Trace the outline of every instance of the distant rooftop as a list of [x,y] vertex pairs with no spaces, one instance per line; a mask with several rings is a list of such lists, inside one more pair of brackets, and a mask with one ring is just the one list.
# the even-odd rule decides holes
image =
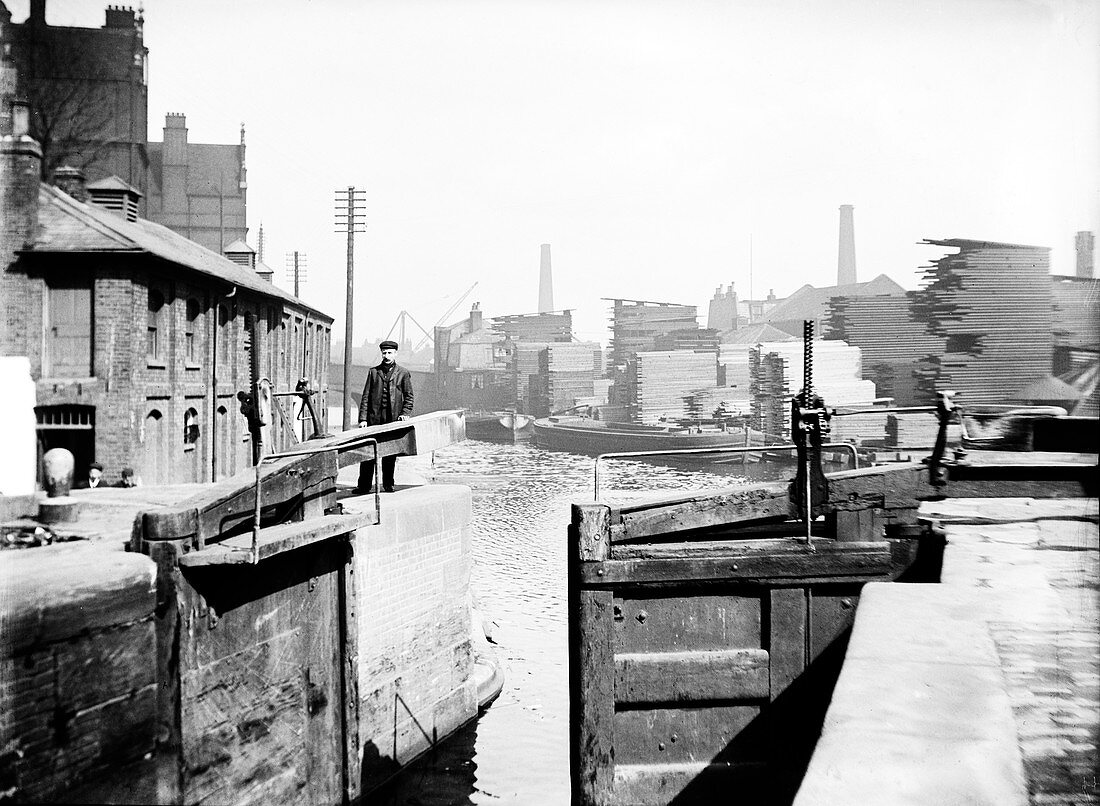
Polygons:
[[79,202],[57,188],[40,183],[39,194],[39,224],[33,241],[26,253],[84,253],[95,252],[147,254],[270,298],[277,298],[308,310],[331,322],[331,316],[306,304],[291,294],[266,281],[250,269],[242,267],[163,226],[144,219],[129,221],[105,209]]
[[823,316],[829,299],[839,296],[863,296],[900,295],[906,293],[902,287],[884,274],[880,274],[871,281],[818,288],[806,284],[768,311],[760,318],[760,322],[781,322],[795,320],[817,320]]

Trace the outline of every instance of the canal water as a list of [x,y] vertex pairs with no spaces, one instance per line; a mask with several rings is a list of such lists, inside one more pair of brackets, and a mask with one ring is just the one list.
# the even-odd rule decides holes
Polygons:
[[[387,806],[449,806],[453,804],[522,804],[526,806],[561,806],[569,803],[569,738],[566,556],[570,504],[593,501],[593,458],[543,450],[528,444],[500,444],[469,440],[429,455],[400,459],[398,473],[409,469],[435,483],[465,484],[472,489],[474,558],[472,578],[476,604],[485,621],[504,673],[504,688],[493,704],[475,721],[424,756],[381,793],[371,796],[370,802]],[[659,490],[698,491],[748,483],[765,478],[788,477],[789,467],[698,464],[672,467],[616,459],[601,468],[602,501],[622,504]]]

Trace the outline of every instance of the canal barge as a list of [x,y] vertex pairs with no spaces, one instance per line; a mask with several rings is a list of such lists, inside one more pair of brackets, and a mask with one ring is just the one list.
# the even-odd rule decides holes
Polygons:
[[623,422],[610,422],[577,415],[559,415],[535,420],[533,425],[536,444],[544,449],[590,455],[622,451],[660,451],[685,449],[765,446],[765,435],[761,432],[748,429],[729,430],[704,428],[693,426],[655,426]]
[[532,439],[534,417],[514,411],[501,411],[483,412],[465,411],[466,437],[473,439],[495,442],[516,442]]

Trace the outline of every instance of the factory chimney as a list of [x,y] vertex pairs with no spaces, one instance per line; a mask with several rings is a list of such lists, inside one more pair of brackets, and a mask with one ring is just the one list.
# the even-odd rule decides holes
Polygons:
[[1092,232],[1086,231],[1076,233],[1075,241],[1076,245],[1076,277],[1081,278],[1092,278],[1094,274],[1094,237]]
[[838,265],[837,285],[842,286],[857,283],[857,278],[854,238],[853,205],[840,205],[840,215]]
[[553,294],[553,287],[551,269],[550,244],[541,244],[541,250],[538,313],[549,313],[554,311]]

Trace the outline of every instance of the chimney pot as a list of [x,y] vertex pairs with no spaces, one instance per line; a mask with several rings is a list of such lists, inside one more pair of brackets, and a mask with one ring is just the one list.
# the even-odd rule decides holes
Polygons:
[[1075,238],[1076,254],[1076,276],[1080,278],[1092,278],[1094,274],[1094,234],[1089,231],[1078,231]]
[[62,166],[54,171],[52,184],[79,202],[87,202],[88,196],[85,185],[85,174],[77,168],[70,166]]
[[29,12],[28,21],[31,25],[41,26],[45,25],[46,5],[46,0],[31,0]]

